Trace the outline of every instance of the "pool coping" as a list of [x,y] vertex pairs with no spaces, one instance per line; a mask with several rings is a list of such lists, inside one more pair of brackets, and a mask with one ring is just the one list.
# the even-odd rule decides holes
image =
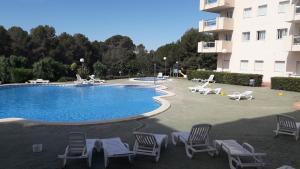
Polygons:
[[[171,103],[167,100],[165,98],[173,96],[176,94],[169,91],[167,91],[168,87],[161,85],[139,84],[114,83],[116,84],[98,84],[101,86],[128,86],[132,85],[136,86],[147,87],[155,88],[158,91],[164,93],[164,95],[158,96],[153,97],[154,101],[155,101],[161,104],[160,107],[154,110],[139,115],[127,117],[125,118],[120,118],[109,120],[97,120],[93,121],[77,122],[51,122],[35,120],[31,120],[22,118],[6,118],[0,119],[0,124],[3,123],[24,122],[28,123],[32,123],[32,125],[47,125],[70,126],[91,125],[107,124],[114,123],[124,122],[143,119],[155,116],[166,111],[167,110],[171,107]],[[73,83],[50,83],[48,84],[12,84],[0,85],[0,88],[5,87],[27,86],[50,85],[69,85]]]
[[[129,81],[133,82],[144,83],[148,83],[146,84],[153,83],[154,83],[154,81],[144,81],[136,80],[136,78],[130,78]],[[162,80],[158,79],[155,81],[158,85],[159,84],[167,82],[171,82],[173,80],[169,78],[167,79]]]

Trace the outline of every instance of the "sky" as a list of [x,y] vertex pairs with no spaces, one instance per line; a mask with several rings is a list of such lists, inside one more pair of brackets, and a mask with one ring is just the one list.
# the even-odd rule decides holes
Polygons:
[[0,20],[0,24],[6,28],[13,26],[19,26],[28,31],[33,28],[39,25],[49,25],[55,27],[57,35],[63,32],[72,34],[81,33],[85,35],[91,40],[103,41],[108,38],[114,35],[122,35],[129,36],[133,40],[135,44],[144,44],[148,50],[155,49],[164,44],[177,41],[189,28],[198,28],[198,23],[200,19],[211,19],[215,17],[215,14],[206,13],[199,10],[199,6],[200,0],[1,0]]

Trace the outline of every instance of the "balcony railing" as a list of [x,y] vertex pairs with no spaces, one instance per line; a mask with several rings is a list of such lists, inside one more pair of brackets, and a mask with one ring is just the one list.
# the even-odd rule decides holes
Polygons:
[[206,49],[211,48],[215,48],[216,47],[216,43],[214,42],[203,42],[203,48]]
[[201,53],[231,53],[232,48],[232,44],[231,41],[217,40],[213,42],[199,42],[198,45],[198,52]]
[[296,35],[298,36],[294,36],[293,41],[293,45],[300,45],[300,35]]
[[233,30],[233,20],[232,18],[222,17],[217,17],[217,18],[210,20],[201,20],[199,23],[199,32],[216,32],[225,31],[229,31]]
[[296,6],[291,6],[288,11],[287,16],[287,20],[285,21],[292,22],[299,22],[300,20],[300,6],[298,5]]
[[210,11],[213,12],[217,12],[221,10],[232,8],[234,7],[234,1],[236,0],[200,0],[200,10]]
[[217,20],[215,19],[211,20],[208,20],[204,21],[204,25],[205,27],[209,27],[216,26],[217,22]]
[[217,3],[219,1],[217,0],[206,0],[205,2],[206,4],[210,4]]

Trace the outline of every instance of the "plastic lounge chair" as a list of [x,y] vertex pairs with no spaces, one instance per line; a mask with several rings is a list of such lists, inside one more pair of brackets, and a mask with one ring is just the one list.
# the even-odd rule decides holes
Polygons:
[[131,156],[135,155],[134,154],[133,152],[129,150],[129,146],[127,143],[123,143],[120,138],[110,138],[106,139],[101,139],[102,146],[104,153],[104,162],[105,168],[107,168],[109,163],[109,158],[127,157],[131,163]]
[[223,150],[227,153],[229,161],[230,169],[236,169],[240,167],[242,168],[247,167],[255,167],[259,168],[260,167],[264,167],[265,165],[263,158],[267,154],[263,153],[256,153],[254,147],[247,143],[243,143],[241,146],[237,141],[233,140],[216,140],[215,143],[218,153],[221,149]]
[[242,93],[236,92],[232,93],[234,94],[228,95],[229,98],[235,100],[240,101],[242,99],[252,100],[253,98],[252,93],[253,95],[253,91],[246,91]]
[[283,166],[282,166],[276,169],[296,169],[294,167],[285,165]]
[[163,79],[163,73],[161,72],[159,72],[157,76],[158,79]]
[[138,132],[134,132],[135,140],[134,146],[133,150],[135,154],[142,155],[154,156],[155,157],[155,161],[158,162],[160,158],[161,147],[163,142],[166,144],[164,144],[165,148],[167,148],[168,138],[168,136],[163,134],[155,134]]
[[210,75],[208,79],[200,79],[200,82],[203,83],[207,82],[211,83],[215,83],[214,79],[214,75]]
[[79,74],[76,74],[77,81],[75,81],[75,84],[80,85],[87,85],[91,84],[88,80],[84,79],[83,80]]
[[89,146],[89,149],[87,149],[86,143],[86,139],[85,134],[77,132],[73,132],[69,134],[68,139],[68,145],[65,150],[65,153],[62,155],[58,155],[58,158],[61,158],[63,161],[63,167],[65,167],[67,162],[67,160],[83,159],[87,159],[87,161],[90,168],[91,166],[91,159],[92,157],[90,152],[92,152],[93,148],[93,146]]
[[172,141],[175,146],[179,141],[180,141],[185,144],[186,155],[190,158],[192,158],[195,152],[196,153],[207,152],[211,155],[214,155],[216,151],[216,149],[210,144],[209,139],[209,134],[212,127],[210,124],[199,124],[193,126],[190,132],[173,132],[172,135]]
[[204,83],[204,84],[192,87],[188,87],[188,89],[192,92],[203,92],[207,91],[205,90],[209,83],[210,82],[208,82]]
[[47,84],[51,81],[48,80],[38,79],[34,80],[29,80],[30,83],[35,84]]
[[89,78],[90,78],[89,82],[94,83],[104,83],[107,81],[103,80],[99,79],[100,78],[95,78],[95,75],[90,75]]
[[200,82],[202,80],[198,78],[194,78],[190,80],[193,82]]
[[209,88],[208,87],[204,93],[204,95],[212,94],[216,94],[219,95],[220,94],[222,89],[220,88],[213,89]]
[[299,138],[300,126],[300,122],[296,122],[296,119],[293,117],[285,115],[277,115],[277,129],[274,131],[277,137],[280,134],[291,135],[295,136],[295,139],[298,140]]

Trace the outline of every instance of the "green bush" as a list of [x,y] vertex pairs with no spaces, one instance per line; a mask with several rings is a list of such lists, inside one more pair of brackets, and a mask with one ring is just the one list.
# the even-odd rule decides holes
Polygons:
[[16,83],[23,83],[27,81],[32,79],[33,78],[33,74],[32,69],[16,68],[15,68],[11,70],[11,82]]
[[52,81],[56,81],[61,77],[66,75],[67,70],[66,66],[59,62],[58,62],[51,58],[47,57],[48,58],[44,58],[33,64],[33,72],[35,77],[38,78],[46,79]]
[[3,56],[0,56],[0,79],[1,83],[8,83],[10,80],[10,69],[9,60]]
[[75,81],[75,78],[71,77],[62,77],[57,81],[60,82],[66,82]]
[[194,78],[207,79],[211,74],[215,75],[214,80],[219,83],[230,84],[237,85],[248,86],[249,84],[250,79],[254,79],[255,81],[255,86],[261,86],[262,82],[263,75],[257,74],[251,74],[235,73],[221,72],[207,71],[189,70],[188,72],[187,70],[188,79],[190,80]]
[[77,74],[78,74],[82,77],[80,78],[87,79],[89,75],[89,70],[85,67],[81,67],[77,69]]
[[93,64],[94,74],[97,75],[95,76],[99,78],[101,77],[105,77],[107,73],[107,66],[103,64],[99,61],[97,61],[97,62]]
[[271,79],[271,88],[273,89],[280,90],[293,91],[300,92],[300,78],[286,77],[274,77],[272,78]]

